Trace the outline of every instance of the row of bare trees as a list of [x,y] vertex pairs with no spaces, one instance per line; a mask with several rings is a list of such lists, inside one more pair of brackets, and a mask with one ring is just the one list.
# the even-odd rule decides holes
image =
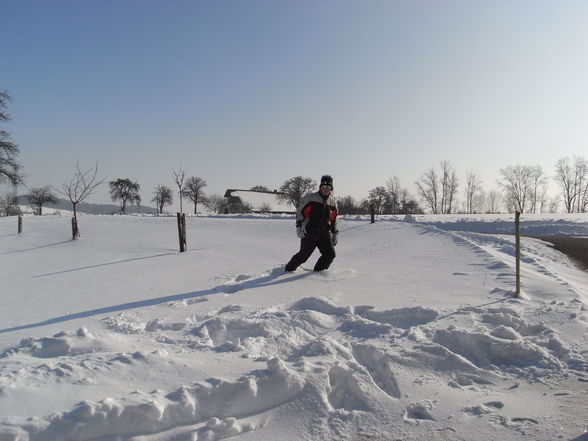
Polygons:
[[535,213],[548,211],[548,203],[547,194],[549,178],[540,166],[529,166],[523,165],[509,166],[500,170],[500,179],[496,182],[501,191],[495,190],[485,193],[482,186],[481,177],[475,172],[469,170],[466,174],[464,197],[462,205],[458,206],[458,196],[459,181],[455,170],[448,161],[441,161],[439,172],[433,168],[428,169],[415,184],[420,198],[433,214],[450,214],[458,211],[467,213],[500,212],[502,205],[510,212],[514,211]]
[[[180,197],[180,212],[183,212],[183,199],[186,198],[194,204],[194,214],[197,214],[198,204],[207,204],[207,198],[203,190],[207,185],[206,181],[199,177],[192,177],[186,178],[186,172],[180,167],[179,171],[172,169],[173,180],[178,188],[178,193]],[[127,178],[121,178],[110,182],[110,192],[112,201],[120,200],[121,204],[121,213],[125,214],[125,207],[127,203],[135,203],[140,204],[141,200],[140,192],[140,184]],[[173,204],[173,191],[170,187],[163,185],[157,185],[154,190],[152,201],[155,205],[158,214],[162,214],[165,206]]]
[[[547,198],[549,178],[540,166],[516,165],[501,169],[497,184],[502,191],[493,190],[485,194],[479,174],[471,171],[467,172],[462,206],[458,206],[458,194],[459,182],[456,171],[448,161],[441,161],[438,169],[432,167],[426,170],[415,183],[418,197],[427,209],[434,214],[449,214],[459,211],[468,213],[497,212],[504,206],[508,211],[531,212],[555,211],[555,203]],[[418,213],[423,211],[407,189],[402,187],[397,177],[392,177],[383,185],[370,190],[367,198],[358,203],[349,196],[340,197],[342,212],[355,213],[367,212],[372,207],[376,213]],[[556,164],[554,179],[560,187],[561,199],[567,212],[586,212],[588,208],[588,161],[580,156],[561,158]],[[204,189],[208,184],[200,177],[186,177],[186,172],[180,167],[180,171],[173,170],[173,179],[178,189],[180,211],[183,212],[183,199],[187,197],[194,205],[194,214],[198,213],[198,204],[203,204],[213,211],[220,212],[227,201],[220,195],[205,196]],[[98,165],[88,170],[82,170],[77,163],[72,179],[55,190],[71,201],[76,223],[78,204],[85,200],[105,180],[98,178]],[[7,182],[17,185],[23,183],[22,168],[17,159],[19,147],[11,141],[9,133],[0,129],[0,183]],[[120,178],[109,182],[111,198],[121,203],[121,213],[125,213],[127,204],[141,204],[140,184],[127,178]],[[297,206],[302,197],[316,188],[316,182],[309,178],[297,176],[287,180],[280,188],[281,197]],[[30,189],[26,197],[41,215],[43,206],[57,201],[50,185]],[[162,213],[165,206],[173,204],[173,191],[167,186],[159,185],[154,189],[152,202],[156,205],[158,213]],[[0,196],[0,210],[9,215],[17,206],[16,194]],[[0,91],[0,122],[10,121],[10,116],[5,110],[12,99],[6,91]]]
[[[551,179],[540,166],[519,165],[506,167],[500,170],[500,177],[496,184],[498,188],[485,193],[480,175],[473,171],[467,171],[462,201],[459,197],[459,181],[455,168],[447,161],[441,161],[438,169],[432,167],[426,170],[415,183],[418,197],[426,210],[434,214],[469,213],[497,213],[502,211],[513,212],[517,211],[529,213],[552,212],[557,211],[558,199],[548,199],[548,186]],[[373,208],[376,214],[418,214],[424,211],[408,189],[402,186],[398,177],[394,176],[388,179],[384,186],[379,186],[369,191],[367,198],[359,202],[348,196],[339,197],[341,214],[358,214],[367,213]],[[588,161],[581,157],[559,159],[556,165],[556,173],[553,179],[559,184],[563,201],[567,212],[585,212],[588,208]],[[303,195],[316,189],[316,182],[309,178],[299,176],[286,180],[280,189],[281,197],[297,206]]]
[[401,185],[401,181],[397,176],[393,176],[386,181],[385,186],[378,186],[369,191],[367,199],[363,200],[358,204],[362,213],[369,213],[373,208],[374,214],[417,214],[423,212],[415,198],[410,194],[409,190]]
[[[548,196],[548,190],[550,178],[541,166],[519,165],[506,167],[500,170],[500,177],[497,183],[502,192],[493,190],[488,193],[484,193],[479,175],[474,172],[468,172],[466,176],[465,205],[460,209],[466,213],[497,212],[504,206],[510,213],[515,211],[531,213],[557,211],[558,199],[563,201],[565,209],[568,213],[585,213],[588,208],[588,161],[584,158],[577,155],[572,158],[566,157],[557,161],[553,178],[560,188],[560,198],[550,200]],[[441,200],[440,210],[435,211],[433,195],[435,186],[431,184],[436,176],[433,169],[426,172],[421,180],[417,185],[421,197],[428,202],[432,212],[445,213],[450,213],[454,206],[450,203],[454,201],[453,195],[457,193],[457,181],[454,170],[444,160],[441,164],[441,173],[442,179],[438,180],[437,188],[440,188]]]
[[[553,178],[560,188],[560,198],[549,199],[548,192],[550,178],[540,166],[519,165],[506,167],[500,170],[500,177],[497,183],[498,189],[494,189],[486,193],[483,189],[481,178],[476,172],[467,171],[463,199],[460,206],[458,198],[459,181],[455,169],[448,161],[442,161],[438,170],[433,167],[426,170],[415,184],[419,199],[430,212],[436,214],[449,214],[457,212],[468,213],[496,213],[505,209],[509,212],[522,212],[533,213],[557,211],[558,201],[562,199],[567,213],[585,213],[588,209],[588,161],[581,156],[563,158],[557,161]],[[410,201],[410,205],[399,212],[395,188],[401,188],[397,177],[389,179],[385,187],[377,187],[369,192],[368,202],[377,207],[376,212],[394,213],[405,212],[419,213],[420,209],[406,189],[402,190],[402,200]]]
[[[338,196],[339,214],[368,214],[373,207],[376,214],[393,213],[416,213],[421,212],[417,202],[410,195],[407,189],[401,187],[399,178],[395,177],[388,180],[385,187],[377,187],[369,192],[368,198],[358,202],[352,196]],[[286,180],[280,188],[278,195],[279,198],[296,206],[298,205],[303,196],[317,190],[317,183],[312,179],[307,177],[297,176]]]
[[[180,205],[180,212],[183,213],[183,199],[186,198],[194,204],[194,214],[198,214],[198,204],[207,205],[209,201],[204,191],[207,183],[203,178],[193,176],[186,178],[186,172],[180,167],[179,171],[172,169],[173,180],[178,188],[179,201]],[[164,185],[157,185],[154,190],[152,201],[156,206],[158,214],[162,214],[165,206],[173,204],[173,189]]]
[[[499,212],[504,207],[508,211],[535,212],[556,211],[547,198],[548,177],[539,166],[510,166],[500,170],[501,179],[497,183],[502,192],[495,190],[485,193],[479,175],[474,172],[467,172],[462,205],[457,206],[458,181],[456,172],[449,162],[443,160],[438,171],[433,168],[428,169],[416,183],[418,194],[425,205],[434,214],[448,214],[459,211],[465,213]],[[388,179],[385,185],[370,190],[368,197],[358,203],[350,196],[339,197],[341,213],[350,214],[368,213],[372,207],[377,214],[419,213],[423,211],[407,189],[401,186],[399,178],[395,176]],[[585,212],[588,207],[588,162],[582,157],[562,158],[557,162],[555,179],[561,187],[566,212]],[[172,172],[180,197],[180,208],[183,212],[182,199],[186,198],[194,204],[194,214],[198,212],[198,204],[206,205],[213,212],[220,213],[226,211],[226,200],[220,195],[205,196],[204,189],[207,185],[206,181],[198,177],[186,178],[184,170]],[[97,179],[97,166],[92,170],[81,170],[77,164],[74,177],[57,192],[67,197],[71,201],[77,219],[76,205],[85,199],[103,180]],[[141,203],[139,183],[121,178],[109,182],[112,201],[120,200],[123,215],[127,203]],[[297,176],[287,180],[280,188],[279,196],[297,206],[303,195],[316,189],[316,182],[310,178]],[[45,204],[57,202],[50,186],[31,188],[26,197],[40,215]],[[156,205],[158,213],[162,213],[165,206],[173,204],[173,190],[167,186],[159,185],[154,190],[152,202]],[[16,207],[16,197],[0,198],[0,210],[8,211],[11,206]],[[256,186],[251,190],[268,190],[263,186]]]

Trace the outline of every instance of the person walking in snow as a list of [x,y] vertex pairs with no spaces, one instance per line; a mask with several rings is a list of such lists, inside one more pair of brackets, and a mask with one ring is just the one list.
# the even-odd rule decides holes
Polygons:
[[302,263],[306,262],[317,247],[321,255],[314,267],[314,271],[320,271],[328,269],[335,257],[335,246],[338,240],[337,216],[338,212],[337,202],[332,194],[333,188],[333,180],[331,176],[325,174],[321,179],[319,191],[303,197],[297,209],[296,218],[296,227],[297,235],[301,240],[300,251],[294,255],[286,265],[285,270],[289,272],[295,271]]

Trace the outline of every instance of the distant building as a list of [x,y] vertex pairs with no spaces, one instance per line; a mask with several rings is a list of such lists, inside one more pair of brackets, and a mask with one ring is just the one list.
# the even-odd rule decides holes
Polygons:
[[295,214],[296,208],[292,203],[281,200],[278,196],[283,194],[275,190],[273,191],[261,191],[233,189],[227,189],[224,196],[227,201],[227,209],[228,213],[243,213],[247,212],[258,213],[283,214]]

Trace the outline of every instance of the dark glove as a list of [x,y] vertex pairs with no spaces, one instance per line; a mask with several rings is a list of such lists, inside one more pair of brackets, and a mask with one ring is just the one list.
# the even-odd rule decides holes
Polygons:
[[306,234],[305,229],[301,226],[297,226],[296,229],[297,235],[300,239],[304,238]]
[[332,233],[331,240],[333,246],[336,246],[338,242],[338,232],[334,232],[336,233]]

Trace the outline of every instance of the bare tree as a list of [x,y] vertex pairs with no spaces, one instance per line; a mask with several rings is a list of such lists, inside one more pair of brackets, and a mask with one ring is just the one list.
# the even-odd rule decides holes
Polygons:
[[585,213],[587,212],[588,208],[588,181],[583,184],[583,185],[580,189],[580,194],[578,200],[578,212]]
[[272,208],[271,205],[265,202],[261,204],[256,211],[259,213],[267,214],[272,212]]
[[18,205],[17,198],[14,193],[7,193],[3,196],[0,196],[0,214],[2,213],[6,216],[11,216],[15,215],[20,214]]
[[280,188],[281,194],[278,194],[278,198],[284,201],[292,203],[297,208],[302,197],[316,189],[316,182],[309,178],[305,178],[301,176],[297,176],[287,180]]
[[359,214],[365,213],[365,210],[361,206],[361,205],[356,202],[353,197],[349,196],[338,197],[338,213],[342,215],[346,215]]
[[479,195],[482,190],[481,185],[481,180],[479,176],[476,172],[471,171],[466,173],[466,189],[465,193],[466,197],[466,212],[470,214],[477,212],[480,207],[476,205],[477,199],[476,195]]
[[121,212],[124,216],[127,202],[133,204],[138,199],[140,202],[140,194],[139,196],[140,186],[138,182],[134,182],[127,178],[121,178],[109,182],[110,189],[110,193],[112,201],[121,200]]
[[[17,157],[19,153],[19,147],[11,141],[9,133],[3,130],[0,130],[0,183],[7,181],[15,185],[22,183],[24,179],[21,173],[21,166],[17,160]],[[4,110],[7,106],[7,102],[11,102],[12,100],[11,96],[5,91],[0,91],[0,122],[7,122],[12,118]]]
[[548,212],[551,213],[558,213],[559,201],[557,198],[553,198],[548,201]]
[[485,192],[481,189],[474,195],[473,207],[474,211],[474,213],[484,213],[486,209],[487,202],[487,196]]
[[498,183],[506,191],[506,201],[510,211],[515,210],[515,211],[524,212],[529,198],[532,193],[533,181],[533,167],[519,165],[515,166],[509,166],[499,171],[502,176],[502,180]]
[[172,169],[172,173],[174,178],[174,182],[175,182],[178,188],[178,193],[180,201],[180,213],[183,213],[183,202],[182,200],[183,196],[183,192],[185,183],[185,179],[186,173],[182,168],[180,165],[180,168],[178,172],[175,171],[175,169]]
[[398,212],[400,214],[422,214],[423,212],[419,205],[417,200],[415,200],[406,188],[402,188],[400,192],[400,208]]
[[568,157],[558,160],[556,164],[556,174],[555,179],[561,187],[565,207],[567,212],[571,213],[575,211],[580,212],[585,212],[588,202],[588,162],[583,157],[575,156],[572,163]]
[[420,180],[415,183],[417,187],[417,193],[421,198],[430,208],[433,214],[450,214],[454,206],[459,182],[455,171],[448,161],[441,161],[440,165],[442,174],[438,175],[435,169],[431,168],[424,172]]
[[140,194],[137,193],[134,197],[131,203],[135,203],[137,206],[137,213],[140,213],[141,207],[141,202],[142,200]]
[[69,183],[62,184],[62,190],[55,190],[69,199],[72,204],[74,213],[73,238],[80,237],[79,229],[79,225],[77,217],[77,205],[91,195],[96,188],[104,182],[105,178],[100,179],[97,177],[98,173],[98,162],[93,169],[81,170],[78,162],[76,163],[74,175]]
[[156,205],[157,209],[157,213],[158,215],[162,214],[165,205],[171,205],[173,202],[173,192],[168,186],[158,185],[153,193],[154,196],[152,200]]
[[213,213],[220,214],[224,212],[227,208],[227,200],[221,195],[217,194],[213,194],[207,197],[206,205]]
[[28,194],[25,196],[30,204],[36,207],[36,214],[42,215],[42,207],[47,203],[57,203],[57,197],[53,194],[49,185],[42,187],[31,188]]
[[402,194],[403,190],[400,183],[400,179],[396,176],[389,178],[386,182],[386,190],[389,196],[390,209],[392,214],[398,213],[401,203]]
[[490,213],[496,213],[500,212],[500,207],[502,204],[502,197],[499,191],[495,190],[491,190],[488,194],[487,199],[487,211]]
[[458,187],[458,179],[455,171],[448,161],[443,161],[440,163],[441,169],[441,185],[442,189],[441,208],[441,214],[451,214],[454,206]]
[[555,178],[562,190],[564,203],[567,213],[573,213],[575,202],[577,195],[577,186],[575,180],[575,174],[573,166],[570,163],[570,159],[567,157],[558,160],[556,164],[556,174]]
[[249,190],[254,191],[264,192],[268,192],[271,190],[267,187],[262,185],[257,185],[255,186],[254,186]]
[[540,166],[531,167],[531,183],[530,200],[531,204],[529,212],[533,213],[542,212],[545,210],[545,206],[547,202],[548,179],[544,172]]
[[205,203],[206,197],[203,189],[207,186],[207,182],[203,179],[199,177],[190,177],[186,182],[185,187],[182,194],[194,203],[194,214],[197,214],[197,209],[198,203]]
[[390,197],[385,187],[379,186],[369,191],[367,203],[371,206],[373,206],[375,214],[383,214],[387,211],[387,207],[390,207]]
[[[359,203],[353,214],[364,213],[370,212],[373,207],[375,213],[380,214],[414,214],[422,212],[417,202],[411,196],[409,192],[406,188],[401,187],[399,178],[395,176],[386,180],[386,186],[378,186],[368,192],[368,198]],[[353,201],[351,198],[347,210],[351,212],[353,209]],[[341,207],[341,198],[339,207]]]
[[421,180],[416,182],[417,192],[421,198],[430,208],[433,214],[439,214],[439,208],[438,200],[439,196],[439,180],[436,172],[434,168],[430,168],[423,173]]
[[577,158],[576,163],[578,188],[577,207],[577,212],[582,213],[586,213],[588,206],[588,162],[583,158]]

